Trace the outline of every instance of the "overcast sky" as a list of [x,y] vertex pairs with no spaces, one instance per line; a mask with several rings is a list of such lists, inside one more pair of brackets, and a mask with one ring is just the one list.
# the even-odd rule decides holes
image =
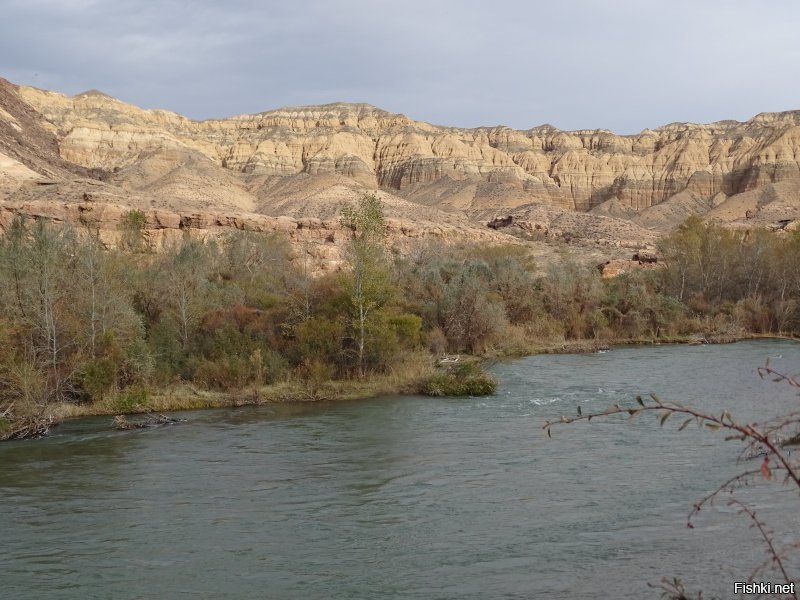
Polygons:
[[731,118],[744,120],[760,112],[800,109],[800,2],[796,0],[398,0],[286,0],[281,2],[248,0],[0,0],[0,75],[14,82],[73,94],[94,88],[141,107],[170,109],[196,119],[264,111],[279,107],[344,101],[368,103],[424,121],[453,126],[507,125],[522,129],[547,122],[563,129],[606,128],[627,134],[675,121],[706,122]]

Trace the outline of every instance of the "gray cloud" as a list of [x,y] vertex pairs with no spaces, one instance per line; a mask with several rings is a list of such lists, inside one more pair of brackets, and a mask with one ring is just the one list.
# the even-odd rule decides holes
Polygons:
[[686,0],[578,0],[526,2],[511,0],[408,0],[400,4],[371,0],[308,0],[303,3],[241,0],[222,3],[205,0],[0,0],[0,74],[10,80],[73,94],[93,87],[140,106],[167,108],[197,119],[266,110],[280,106],[359,100],[435,123],[463,126],[505,124],[522,129],[545,122],[567,129],[604,127],[627,133],[675,121],[709,121],[728,118],[746,119],[759,112],[800,108],[800,45],[796,34],[800,5],[794,1]]

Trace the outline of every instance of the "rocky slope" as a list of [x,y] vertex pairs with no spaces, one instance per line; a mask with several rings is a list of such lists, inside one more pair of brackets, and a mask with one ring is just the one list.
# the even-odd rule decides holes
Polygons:
[[[266,217],[334,221],[341,205],[357,198],[364,190],[380,190],[390,217],[407,224],[399,229],[434,232],[446,227],[453,237],[504,240],[512,230],[518,238],[554,237],[609,247],[646,245],[654,240],[652,230],[669,230],[690,214],[705,213],[716,220],[766,223],[800,217],[800,111],[761,114],[745,122],[723,121],[706,125],[674,124],[624,137],[604,130],[564,132],[547,125],[520,132],[504,127],[463,129],[435,126],[365,105],[337,104],[296,108],[197,122],[168,111],[140,109],[93,90],[72,97],[0,81],[0,199],[7,215],[26,206],[98,204],[176,215],[165,220],[170,223],[248,222]],[[493,217],[513,217],[514,228],[486,229]]]
[[674,124],[626,137],[603,130],[564,132],[546,125],[520,132],[504,127],[461,129],[434,126],[366,105],[337,104],[286,109],[197,123],[170,112],[142,110],[94,91],[71,97],[22,86],[16,95],[52,124],[50,130],[59,140],[61,158],[86,168],[123,169],[154,153],[195,151],[215,165],[237,173],[267,176],[340,174],[365,185],[399,191],[408,196],[460,208],[510,207],[542,200],[562,208],[586,210],[614,198],[637,211],[655,205],[686,189],[707,199],[721,192],[728,196],[756,189],[766,184],[800,179],[800,111],[761,114],[746,122],[723,121],[706,125]]

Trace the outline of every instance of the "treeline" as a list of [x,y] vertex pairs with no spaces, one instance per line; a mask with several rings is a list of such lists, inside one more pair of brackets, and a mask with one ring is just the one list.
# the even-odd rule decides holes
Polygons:
[[429,376],[435,355],[461,353],[489,356],[530,353],[582,341],[591,344],[630,340],[677,340],[693,335],[737,337],[748,333],[796,333],[800,327],[800,234],[734,231],[706,225],[693,218],[662,243],[662,268],[638,271],[605,281],[595,269],[566,261],[539,271],[523,246],[494,247],[421,244],[410,257],[395,255],[387,246],[382,208],[377,197],[366,195],[357,206],[343,212],[342,223],[353,232],[342,272],[314,278],[290,261],[288,243],[273,235],[237,231],[205,244],[189,236],[161,253],[148,253],[137,212],[127,217],[120,250],[106,250],[96,233],[17,219],[0,240],[0,435],[16,422],[43,414],[55,403],[98,403],[121,412],[146,406],[152,393],[187,383],[198,389],[236,393],[288,382],[313,390],[328,381],[367,380],[377,375],[400,371]]
[[711,225],[705,225],[699,217],[691,217],[673,234],[663,241],[661,249],[667,268],[664,272],[662,292],[684,304],[688,314],[712,319],[711,326],[718,330],[728,329],[736,335],[743,332],[760,333],[797,334],[800,330],[800,232],[773,232],[759,229],[739,231]]

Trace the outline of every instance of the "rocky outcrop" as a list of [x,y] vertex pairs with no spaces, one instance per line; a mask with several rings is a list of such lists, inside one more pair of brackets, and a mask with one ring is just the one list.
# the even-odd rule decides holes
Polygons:
[[644,250],[636,254],[630,259],[616,259],[608,260],[596,267],[604,279],[614,278],[629,272],[645,269],[655,269],[664,267],[664,263],[659,263],[655,254],[649,250]]
[[[641,227],[632,222],[603,216],[566,210],[535,204],[520,207],[504,215],[493,215],[487,223],[488,227],[497,231],[503,231],[525,240],[556,242],[567,244],[590,242],[594,246],[621,248],[653,248],[658,236],[655,232]],[[476,218],[486,217],[488,213],[484,210],[471,213]]]
[[745,122],[725,121],[704,125],[678,123],[624,137],[604,130],[564,132],[547,125],[519,131],[503,127],[463,129],[434,126],[363,104],[337,104],[280,109],[264,113],[198,122],[162,110],[143,110],[94,91],[70,97],[31,88],[15,88],[16,101],[25,103],[48,124],[47,133],[57,140],[61,158],[83,167],[111,171],[129,168],[145,157],[163,153],[192,153],[240,176],[341,175],[368,187],[381,187],[422,203],[458,208],[512,208],[537,201],[568,209],[587,210],[611,200],[637,211],[659,204],[678,193],[687,191],[708,202],[720,193],[730,196],[777,182],[800,180],[800,112],[764,113]]
[[630,248],[653,247],[657,237],[693,214],[743,227],[762,226],[791,231],[800,216],[800,112],[764,113],[744,123],[724,121],[707,125],[675,124],[625,137],[602,130],[564,132],[546,124],[522,132],[505,127],[464,129],[434,126],[364,104],[336,104],[280,109],[264,113],[197,122],[168,111],[140,109],[93,90],[73,97],[28,87],[18,87],[0,78],[0,219],[7,224],[14,215],[37,216],[98,229],[107,245],[118,243],[120,218],[133,208],[147,215],[146,237],[155,249],[183,235],[215,236],[229,229],[284,232],[293,245],[296,258],[312,256],[312,267],[322,272],[340,265],[343,234],[336,221],[343,205],[351,204],[366,191],[380,195],[389,218],[392,244],[403,253],[420,239],[529,244],[529,250],[543,262],[552,254],[577,248],[593,264],[630,255]]
[[[223,236],[234,230],[281,234],[290,242],[292,259],[317,274],[337,270],[344,261],[345,246],[352,234],[350,230],[341,226],[337,219],[274,217],[252,213],[208,212],[175,212],[167,210],[150,209],[143,211],[145,216],[143,234],[148,249],[158,251],[172,244],[178,243],[186,236],[204,240]],[[68,224],[82,231],[97,231],[100,239],[107,247],[119,246],[123,233],[120,227],[126,214],[134,207],[99,200],[88,193],[82,202],[57,202],[44,200],[21,202],[8,201],[0,202],[0,233],[4,232],[16,217],[31,219],[44,218],[56,224]],[[408,254],[420,241],[429,240],[454,244],[473,242],[492,244],[509,243],[504,237],[496,233],[440,223],[389,218],[387,222],[387,234],[394,251]]]
[[59,142],[55,127],[21,97],[20,88],[0,77],[0,152],[4,157],[4,166],[0,166],[0,176],[9,174],[9,166],[11,162],[20,164],[44,177],[81,176],[97,176],[99,172],[90,170],[64,159],[60,154]]

